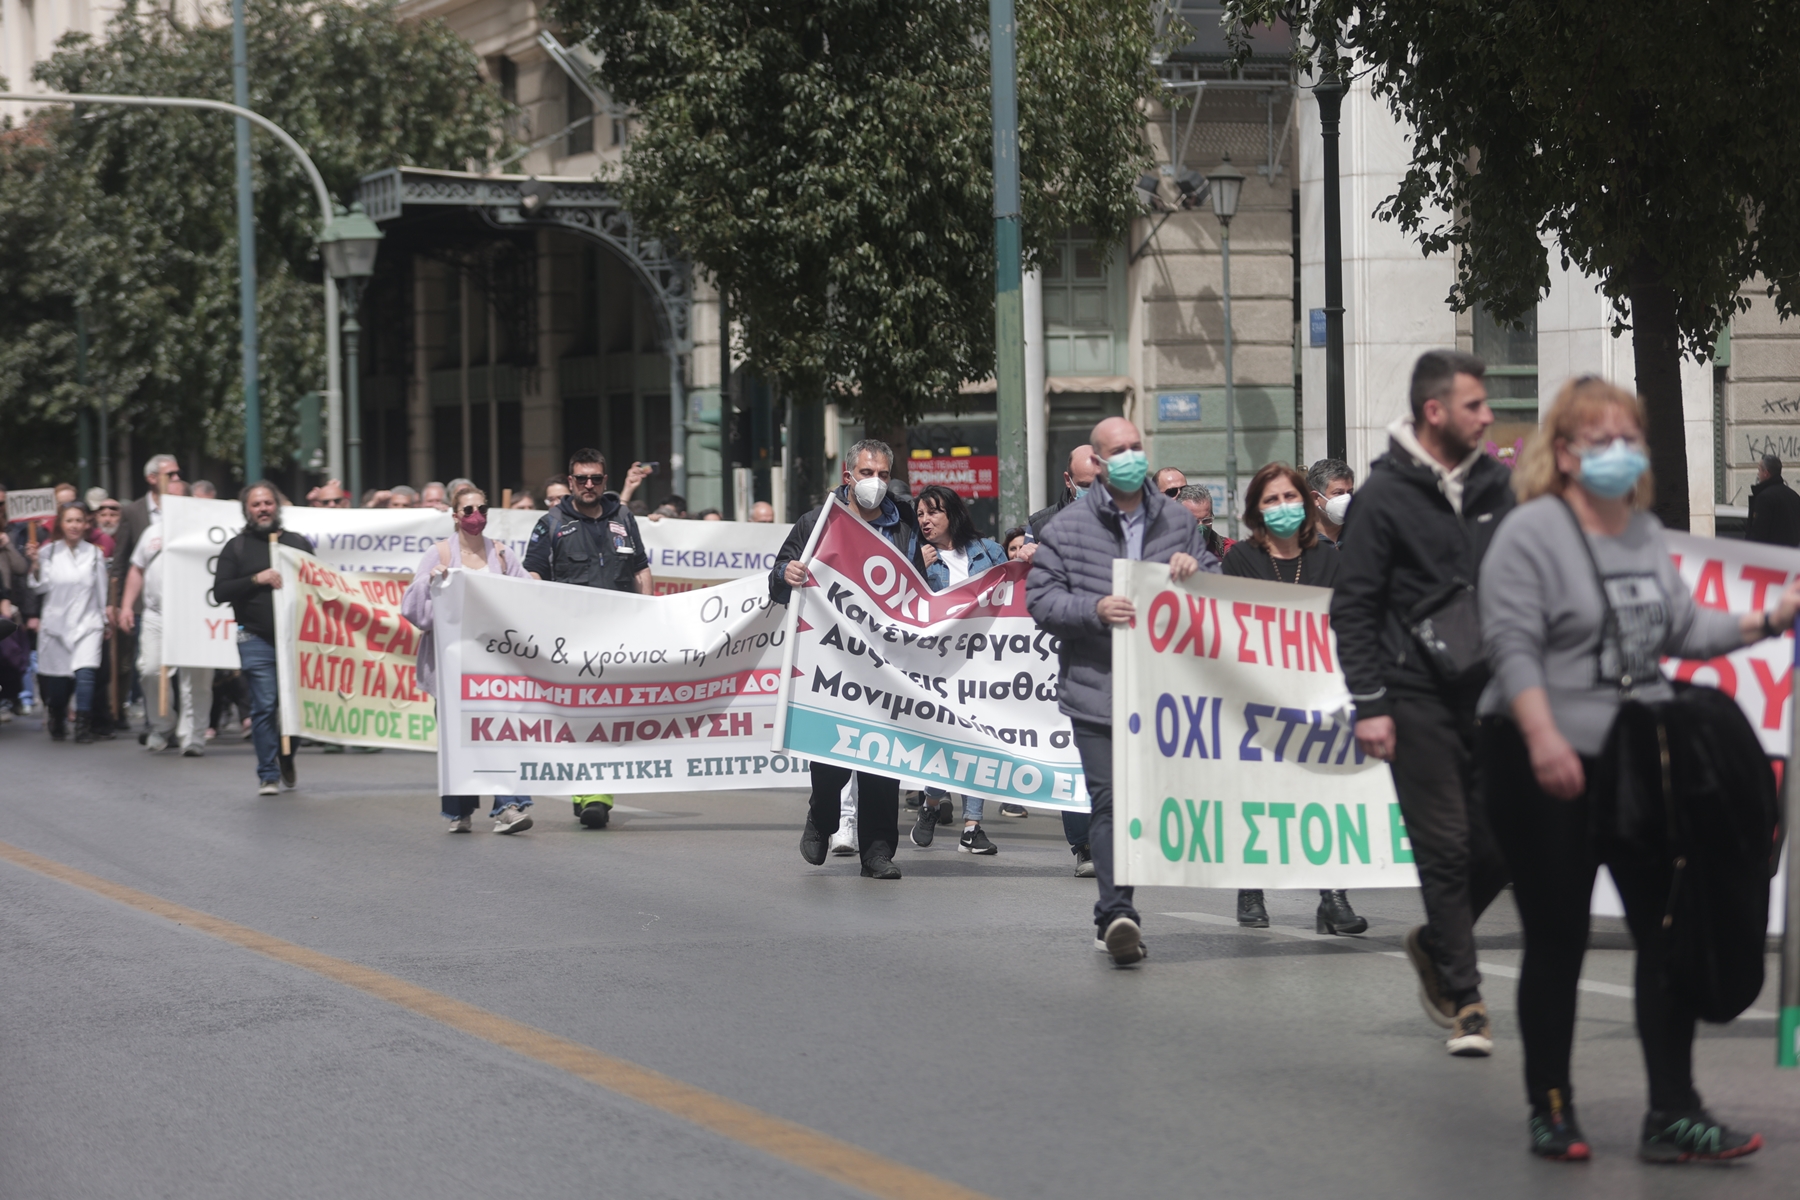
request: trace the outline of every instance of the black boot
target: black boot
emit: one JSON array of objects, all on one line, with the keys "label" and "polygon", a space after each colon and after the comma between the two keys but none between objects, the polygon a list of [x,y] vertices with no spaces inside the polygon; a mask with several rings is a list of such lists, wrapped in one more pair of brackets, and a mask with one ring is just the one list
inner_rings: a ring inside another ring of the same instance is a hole
[{"label": "black boot", "polygon": [[66,713],[62,706],[50,705],[46,707],[47,726],[50,738],[54,741],[60,742],[66,740],[67,734]]},{"label": "black boot", "polygon": [[1320,934],[1354,935],[1363,933],[1368,927],[1368,921],[1354,912],[1344,890],[1320,890],[1320,905],[1316,913],[1316,932]]},{"label": "black boot", "polygon": [[86,712],[77,712],[75,719],[75,736],[74,740],[78,743],[91,743],[95,740],[93,732],[91,715]]},{"label": "black boot", "polygon": [[1267,928],[1270,924],[1264,901],[1263,891],[1259,889],[1241,889],[1238,894],[1237,920],[1240,926],[1255,928]]}]

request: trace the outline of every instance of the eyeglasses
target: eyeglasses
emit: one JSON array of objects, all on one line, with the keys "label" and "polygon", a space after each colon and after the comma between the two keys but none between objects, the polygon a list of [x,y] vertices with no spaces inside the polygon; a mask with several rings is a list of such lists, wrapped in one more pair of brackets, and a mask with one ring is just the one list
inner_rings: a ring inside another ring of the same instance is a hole
[{"label": "eyeglasses", "polygon": [[577,486],[600,486],[607,477],[603,474],[580,474],[571,476],[572,483]]},{"label": "eyeglasses", "polygon": [[484,516],[488,514],[490,506],[486,504],[480,505],[466,505],[458,511],[460,516],[468,516],[478,514]]}]

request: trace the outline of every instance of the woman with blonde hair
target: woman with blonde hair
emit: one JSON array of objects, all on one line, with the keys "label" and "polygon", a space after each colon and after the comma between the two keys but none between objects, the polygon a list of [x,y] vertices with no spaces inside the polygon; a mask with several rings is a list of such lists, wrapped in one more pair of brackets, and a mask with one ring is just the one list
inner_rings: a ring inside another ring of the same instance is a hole
[{"label": "woman with blonde hair", "polygon": [[1564,384],[1514,473],[1520,505],[1503,520],[1481,568],[1479,603],[1485,650],[1494,674],[1479,704],[1478,767],[1492,827],[1510,869],[1526,942],[1518,990],[1532,1153],[1556,1160],[1584,1160],[1591,1153],[1574,1115],[1570,1065],[1580,970],[1587,943],[1590,898],[1597,866],[1605,862],[1621,896],[1636,947],[1635,1008],[1651,1094],[1639,1145],[1640,1158],[1660,1162],[1734,1158],[1760,1149],[1762,1137],[1729,1129],[1705,1110],[1691,1080],[1696,1004],[1670,982],[1662,920],[1673,877],[1669,863],[1630,851],[1602,817],[1611,811],[1609,734],[1624,702],[1665,703],[1676,695],[1658,666],[1663,656],[1711,659],[1790,627],[1800,603],[1800,579],[1786,587],[1771,612],[1736,615],[1699,607],[1675,570],[1660,522],[1648,510],[1652,494],[1643,409],[1636,395],[1589,375]]},{"label": "woman with blonde hair", "polygon": [[[420,690],[436,696],[436,673],[432,581],[452,570],[486,571],[518,578],[529,578],[518,557],[500,543],[484,536],[489,506],[484,492],[465,482],[456,487],[450,501],[454,530],[453,536],[426,551],[402,600],[402,615],[422,632],[418,649],[417,674]],[[533,801],[529,795],[495,795],[490,816],[495,822],[493,833],[510,834],[529,830],[534,822],[528,811]],[[447,833],[470,833],[479,795],[445,795],[441,797],[441,813],[450,823]]]}]

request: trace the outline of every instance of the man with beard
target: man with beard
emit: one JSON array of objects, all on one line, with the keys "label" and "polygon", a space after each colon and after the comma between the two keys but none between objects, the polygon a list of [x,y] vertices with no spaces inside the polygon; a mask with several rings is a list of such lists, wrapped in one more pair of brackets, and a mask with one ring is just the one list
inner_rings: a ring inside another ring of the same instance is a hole
[{"label": "man with beard", "polygon": [[240,496],[246,520],[245,528],[222,548],[216,563],[214,594],[218,600],[232,605],[238,626],[238,648],[243,677],[251,697],[252,740],[256,750],[260,795],[277,795],[279,782],[291,789],[297,785],[293,755],[281,755],[277,715],[278,690],[273,591],[282,587],[282,579],[271,558],[271,535],[276,535],[281,544],[311,555],[313,547],[300,535],[280,529],[280,495],[273,482],[259,481],[247,485]]},{"label": "man with beard", "polygon": [[[1453,1056],[1486,1056],[1492,1049],[1491,1025],[1480,992],[1473,926],[1507,881],[1507,869],[1488,827],[1474,778],[1475,706],[1488,677],[1473,609],[1481,562],[1498,526],[1515,504],[1511,471],[1480,450],[1491,414],[1481,359],[1458,351],[1432,351],[1418,359],[1411,381],[1410,412],[1389,426],[1389,450],[1376,460],[1346,514],[1331,613],[1344,678],[1355,704],[1355,736],[1363,753],[1390,763],[1396,794],[1416,865],[1427,923],[1407,932],[1403,944],[1419,979],[1421,1003],[1433,1023],[1452,1031],[1446,1047]],[[1429,643],[1421,624],[1430,619]]]}]

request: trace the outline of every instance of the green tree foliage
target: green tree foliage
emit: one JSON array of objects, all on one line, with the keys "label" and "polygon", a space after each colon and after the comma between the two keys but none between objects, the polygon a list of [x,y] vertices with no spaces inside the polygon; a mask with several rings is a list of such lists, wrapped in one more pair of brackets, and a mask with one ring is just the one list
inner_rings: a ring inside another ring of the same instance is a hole
[{"label": "green tree foliage", "polygon": [[1800,299],[1800,106],[1794,102],[1793,63],[1800,58],[1800,22],[1781,0],[1643,0],[1632,5],[1603,0],[1228,0],[1226,9],[1243,27],[1285,16],[1310,38],[1301,58],[1363,76],[1414,134],[1410,170],[1377,213],[1407,230],[1430,252],[1456,251],[1459,275],[1450,300],[1461,308],[1479,302],[1503,320],[1523,316],[1549,288],[1547,241],[1567,263],[1599,279],[1618,316],[1633,329],[1638,389],[1648,404],[1659,513],[1669,525],[1687,528],[1687,474],[1679,379],[1681,354],[1706,356],[1733,313],[1748,306],[1739,288],[1760,275],[1784,318]]},{"label": "green tree foliage", "polygon": [[[554,12],[570,34],[605,52],[598,78],[617,100],[635,107],[641,124],[626,155],[621,194],[634,216],[709,272],[729,302],[750,364],[801,397],[835,396],[883,428],[954,400],[959,383],[993,371],[994,268],[987,6],[964,0],[556,0]],[[1029,267],[1069,225],[1088,225],[1104,247],[1121,242],[1133,214],[1132,183],[1147,163],[1141,105],[1157,90],[1150,63],[1155,31],[1144,0],[1018,0],[1023,242]]]},{"label": "green tree foliage", "polygon": [[[134,455],[166,449],[242,463],[242,438],[233,121],[220,113],[90,106],[44,108],[27,125],[0,133],[0,427],[0,474],[16,486],[74,473],[77,419],[76,310],[84,309],[90,337],[88,394],[110,405],[114,431],[130,429]],[[396,22],[391,4],[360,5],[339,0],[248,0],[250,106],[288,130],[313,157],[335,197],[349,199],[361,174],[398,164],[460,169],[489,156],[508,106],[481,79],[473,50],[440,22]],[[293,460],[301,395],[324,387],[322,269],[314,246],[320,218],[316,196],[295,159],[268,134],[253,131],[264,456],[273,469]],[[35,73],[53,91],[232,98],[230,25],[180,25],[158,6],[126,7],[99,43],[74,34]]]}]

